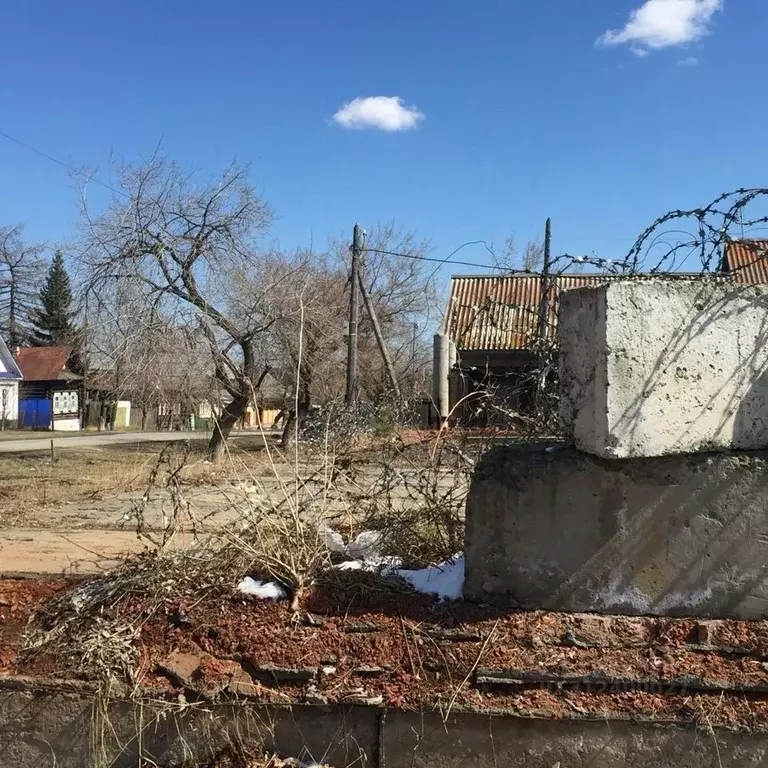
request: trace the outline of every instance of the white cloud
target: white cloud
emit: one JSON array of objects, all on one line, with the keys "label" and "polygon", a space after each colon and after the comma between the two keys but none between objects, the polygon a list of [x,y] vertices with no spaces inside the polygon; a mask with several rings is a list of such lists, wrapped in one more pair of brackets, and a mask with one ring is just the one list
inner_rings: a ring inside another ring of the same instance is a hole
[{"label": "white cloud", "polygon": [[332,117],[332,121],[346,129],[375,129],[394,132],[407,130],[415,128],[426,117],[414,106],[406,106],[400,97],[374,96],[375,97],[357,98],[343,105]]},{"label": "white cloud", "polygon": [[689,57],[684,59],[677,62],[677,67],[695,67],[699,65],[699,59],[695,57]]},{"label": "white cloud", "polygon": [[630,44],[635,52],[646,48],[655,49],[681,45],[695,41],[708,33],[708,27],[714,14],[722,9],[724,0],[646,0],[641,6],[632,11],[626,24],[621,30],[608,30],[597,42],[606,45]]}]

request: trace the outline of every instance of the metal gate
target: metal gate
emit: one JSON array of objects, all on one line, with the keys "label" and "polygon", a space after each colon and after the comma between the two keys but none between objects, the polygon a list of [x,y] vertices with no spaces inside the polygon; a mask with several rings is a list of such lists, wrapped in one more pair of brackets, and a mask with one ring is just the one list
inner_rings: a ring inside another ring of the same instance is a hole
[{"label": "metal gate", "polygon": [[49,429],[52,421],[52,403],[50,399],[46,398],[31,398],[19,400],[19,424],[22,428],[29,429]]}]

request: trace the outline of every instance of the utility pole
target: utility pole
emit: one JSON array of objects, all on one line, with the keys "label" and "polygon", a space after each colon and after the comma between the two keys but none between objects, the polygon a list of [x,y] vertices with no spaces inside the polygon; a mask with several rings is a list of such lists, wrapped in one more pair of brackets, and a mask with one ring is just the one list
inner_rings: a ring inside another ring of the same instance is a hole
[{"label": "utility pole", "polygon": [[541,414],[544,408],[544,397],[547,381],[547,357],[548,353],[547,342],[549,324],[551,283],[550,279],[551,259],[551,219],[547,218],[545,226],[544,253],[544,259],[541,277],[541,295],[538,340],[538,362],[539,368],[536,398],[537,402],[536,411]]},{"label": "utility pole", "polygon": [[353,239],[351,251],[350,300],[349,309],[346,400],[347,406],[354,406],[356,399],[357,350],[358,342],[359,273],[359,261],[361,248],[359,224],[355,224],[353,232]]},{"label": "utility pole", "polygon": [[389,380],[395,395],[399,400],[401,396],[401,392],[395,371],[387,349],[374,307],[366,290],[363,283],[362,272],[358,267],[359,290],[363,298],[364,305],[372,325],[376,341],[386,369]]},{"label": "utility pole", "polygon": [[81,429],[86,430],[88,425],[88,388],[90,384],[88,377],[88,353],[89,315],[88,296],[89,286],[86,286],[83,325],[82,342],[80,352],[80,360],[82,367],[81,396],[82,400],[80,404],[81,420]]},{"label": "utility pole", "polygon": [[411,359],[411,397],[414,398],[416,391],[416,347],[418,326],[418,322],[413,322],[412,327]]},{"label": "utility pole", "polygon": [[538,331],[539,341],[542,342],[546,340],[548,334],[548,330],[550,309],[550,280],[549,280],[551,264],[551,218],[547,218],[545,226],[544,251],[544,258],[541,276],[541,295],[539,317],[539,327]]}]

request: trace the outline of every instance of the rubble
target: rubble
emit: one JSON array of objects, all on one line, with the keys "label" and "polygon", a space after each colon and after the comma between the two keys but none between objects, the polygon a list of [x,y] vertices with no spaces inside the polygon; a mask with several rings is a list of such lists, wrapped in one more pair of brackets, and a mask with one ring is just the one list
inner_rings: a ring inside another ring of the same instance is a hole
[{"label": "rubble", "polygon": [[[453,698],[455,711],[512,712],[524,717],[629,719],[694,723],[707,712],[714,725],[768,731],[768,622],[708,621],[705,646],[696,620],[547,613],[501,612],[460,602],[437,603],[428,596],[410,592],[391,592],[386,580],[368,582],[369,590],[348,592],[344,582],[360,575],[342,572],[328,587],[318,586],[307,594],[300,610],[323,620],[320,626],[297,619],[285,601],[244,601],[233,593],[218,592],[185,607],[186,622],[173,621],[174,609],[145,619],[138,639],[143,671],[137,689],[186,701],[243,698],[267,704],[307,703],[322,707],[337,704],[415,709],[446,707]],[[55,659],[18,659],[3,633],[0,650],[9,659],[5,673],[56,676]],[[13,603],[21,589],[0,589],[0,599]]]}]

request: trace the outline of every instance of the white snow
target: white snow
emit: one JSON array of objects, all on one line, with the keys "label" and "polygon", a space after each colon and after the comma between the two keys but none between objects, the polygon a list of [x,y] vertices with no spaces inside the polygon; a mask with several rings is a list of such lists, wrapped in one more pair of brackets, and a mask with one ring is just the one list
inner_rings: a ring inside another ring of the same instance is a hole
[{"label": "white snow", "polygon": [[374,572],[382,568],[385,576],[391,573],[403,563],[400,558],[389,556],[377,556],[375,557],[369,557],[363,560],[351,560],[342,562],[335,567],[339,570],[361,570],[369,572]]},{"label": "white snow", "polygon": [[449,560],[440,564],[428,566],[427,568],[415,570],[399,569],[393,569],[391,573],[398,576],[406,581],[418,592],[435,595],[440,601],[461,599],[463,592],[465,561],[463,553],[459,553]]},{"label": "white snow", "polygon": [[[335,566],[339,571],[355,571],[378,572],[384,577],[392,576],[402,578],[417,592],[435,596],[439,601],[462,599],[465,570],[465,559],[463,553],[458,553],[447,561],[420,569],[403,569],[401,558],[381,555],[380,550],[382,533],[374,531],[362,531],[351,543],[345,544],[341,534],[327,526],[323,526],[318,530],[329,550],[351,558]],[[277,600],[287,598],[286,590],[277,582],[262,582],[246,577],[238,587],[240,592],[260,598]]]},{"label": "white snow", "polygon": [[252,577],[246,576],[238,585],[237,590],[242,593],[261,599],[279,600],[288,598],[286,590],[279,584],[273,581],[261,581],[253,579]]},{"label": "white snow", "polygon": [[421,569],[410,570],[401,568],[401,558],[381,556],[364,560],[354,560],[346,561],[336,566],[338,570],[352,571],[359,570],[371,572],[380,571],[383,577],[393,576],[402,578],[417,592],[436,596],[440,601],[461,599],[463,594],[465,562],[463,553],[458,553],[450,560]]},{"label": "white snow", "polygon": [[355,539],[346,546],[346,554],[353,559],[365,559],[369,557],[375,558],[380,556],[379,551],[383,533],[375,531],[362,531]]}]

